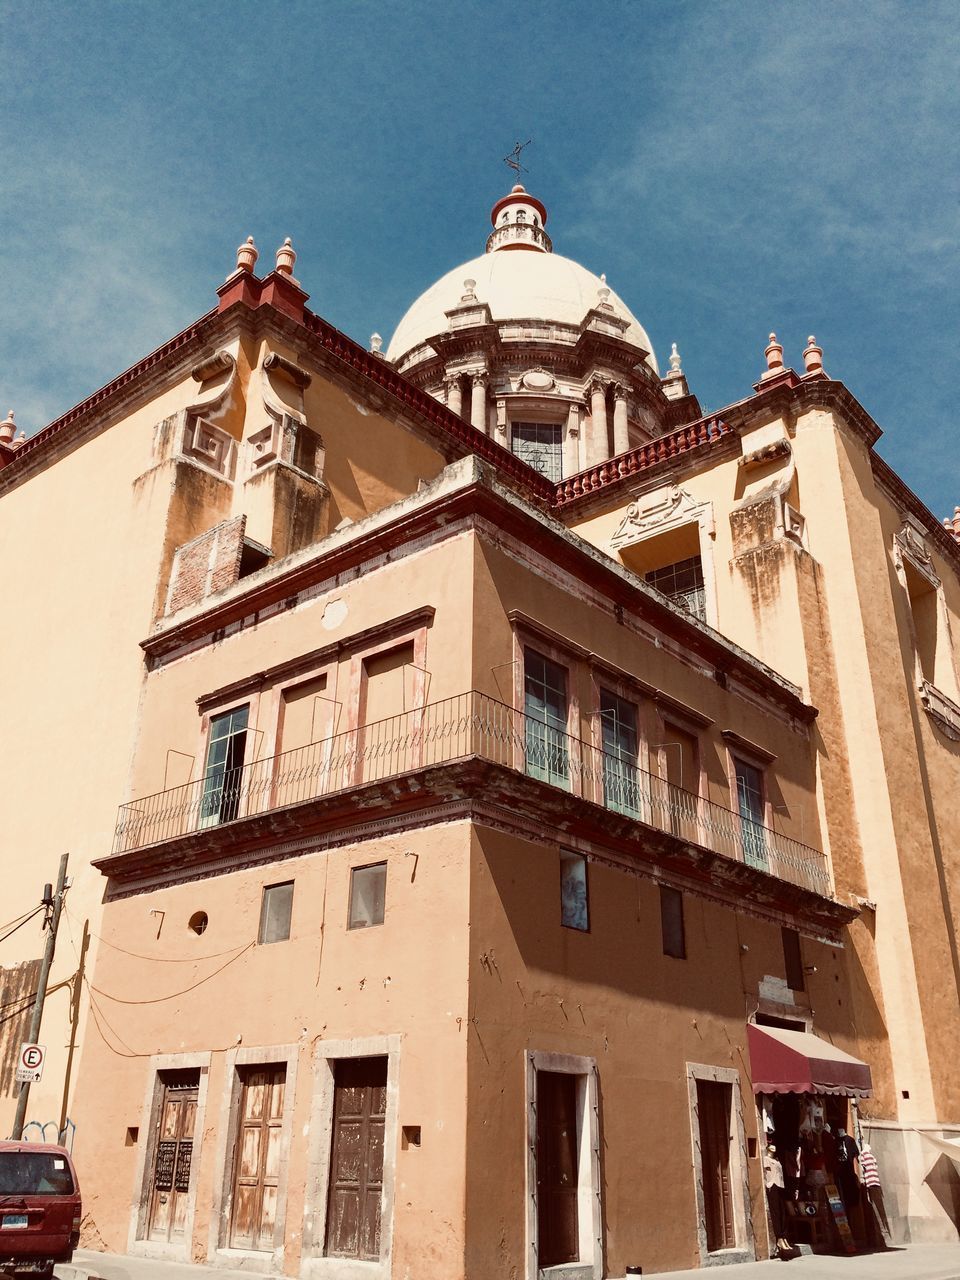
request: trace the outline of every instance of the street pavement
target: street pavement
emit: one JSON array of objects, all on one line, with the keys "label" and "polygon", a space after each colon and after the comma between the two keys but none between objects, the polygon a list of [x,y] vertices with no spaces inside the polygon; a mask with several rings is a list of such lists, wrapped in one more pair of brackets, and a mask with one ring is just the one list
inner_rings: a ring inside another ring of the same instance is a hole
[{"label": "street pavement", "polygon": [[[784,1262],[777,1260],[728,1265],[717,1268],[644,1274],[644,1280],[702,1280],[771,1280],[775,1276],[792,1276],[796,1280],[960,1280],[960,1243],[950,1244],[921,1244],[894,1248],[886,1252],[845,1257],[808,1254]],[[229,1270],[77,1249],[73,1264],[56,1267],[57,1280],[218,1280],[251,1280],[251,1270]],[[492,1274],[487,1280],[502,1280]]]},{"label": "street pavement", "polygon": [[846,1256],[804,1254],[788,1261],[774,1260],[736,1264],[714,1268],[645,1274],[642,1280],[708,1280],[711,1276],[720,1280],[771,1280],[773,1276],[785,1277],[790,1276],[797,1280],[960,1280],[960,1243],[948,1244],[922,1244],[894,1247],[884,1252]]}]

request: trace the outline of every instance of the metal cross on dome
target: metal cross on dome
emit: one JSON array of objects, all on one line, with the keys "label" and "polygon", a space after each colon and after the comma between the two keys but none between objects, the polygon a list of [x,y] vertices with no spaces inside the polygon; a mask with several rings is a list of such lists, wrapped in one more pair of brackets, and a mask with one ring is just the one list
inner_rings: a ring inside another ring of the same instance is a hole
[{"label": "metal cross on dome", "polygon": [[529,171],[520,163],[520,156],[523,149],[531,144],[532,139],[529,139],[524,143],[517,142],[512,152],[503,158],[504,163],[513,169],[518,179],[521,172],[525,172]]}]

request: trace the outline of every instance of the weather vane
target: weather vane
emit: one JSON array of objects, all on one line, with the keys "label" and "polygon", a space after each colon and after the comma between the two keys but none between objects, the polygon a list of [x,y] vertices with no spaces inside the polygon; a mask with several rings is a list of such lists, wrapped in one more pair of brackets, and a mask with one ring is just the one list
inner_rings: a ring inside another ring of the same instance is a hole
[{"label": "weather vane", "polygon": [[531,138],[524,143],[517,142],[512,152],[503,158],[504,163],[513,169],[518,179],[521,172],[525,172],[529,171],[520,163],[520,156],[523,149],[531,144]]}]

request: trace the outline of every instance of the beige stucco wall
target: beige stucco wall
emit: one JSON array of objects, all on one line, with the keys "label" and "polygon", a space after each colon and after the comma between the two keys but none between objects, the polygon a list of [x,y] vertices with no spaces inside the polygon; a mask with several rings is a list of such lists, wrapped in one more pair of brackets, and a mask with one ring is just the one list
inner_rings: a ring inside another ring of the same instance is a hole
[{"label": "beige stucco wall", "polygon": [[[957,992],[958,865],[947,834],[960,820],[960,751],[938,728],[918,702],[907,600],[893,568],[893,541],[904,520],[898,504],[877,481],[868,446],[835,411],[820,409],[803,412],[789,426],[769,416],[743,435],[743,453],[777,438],[789,438],[795,472],[786,492],[806,521],[801,543],[783,538],[746,554],[735,545],[734,508],[766,481],[787,475],[786,461],[751,480],[734,457],[694,462],[689,472],[669,477],[697,504],[711,503],[716,533],[700,540],[704,555],[713,559],[718,628],[801,686],[818,709],[818,810],[842,897],[858,896],[878,904],[852,930],[850,959],[856,974],[858,1031],[877,1084],[873,1113],[911,1123],[960,1118],[951,1050],[960,1032]],[[630,494],[576,522],[577,532],[607,549],[624,516]],[[955,664],[957,659],[960,580],[954,565],[930,541],[933,568],[943,584]],[[659,484],[651,482],[641,502],[652,502]],[[889,1060],[883,1041],[890,1035]]]},{"label": "beige stucco wall", "polygon": [[[418,1273],[425,1258],[436,1276],[461,1273],[463,1245],[469,842],[465,824],[449,824],[304,855],[116,901],[108,907],[94,987],[106,1034],[92,1033],[84,1044],[76,1157],[83,1172],[88,1235],[115,1251],[124,1251],[140,1194],[137,1159],[149,1137],[149,1116],[143,1113],[155,1055],[211,1054],[204,1126],[193,1155],[198,1178],[195,1223],[188,1256],[198,1261],[211,1257],[211,1206],[220,1204],[216,1140],[225,1097],[232,1084],[226,1053],[294,1044],[298,1083],[284,1115],[289,1121],[284,1273],[297,1274],[305,1211],[325,1216],[325,1186],[310,1200],[311,1110],[319,1085],[313,1057],[320,1042],[399,1035],[399,1122],[422,1126],[422,1147],[387,1153],[396,1163],[393,1265],[399,1274]],[[386,908],[383,927],[346,929],[350,867],[387,862]],[[290,941],[256,946],[263,885],[289,879],[295,883]],[[188,919],[198,909],[207,912],[210,925],[201,937],[188,929]],[[139,1127],[138,1144],[126,1145],[127,1128]],[[227,1183],[233,1155],[227,1152]]]},{"label": "beige stucco wall", "polygon": [[[103,430],[71,450],[69,429],[50,449],[49,461],[17,486],[17,463],[4,473],[5,490],[0,497],[0,539],[8,550],[0,567],[0,590],[8,604],[0,616],[0,636],[11,673],[5,683],[2,744],[17,781],[6,788],[0,858],[4,871],[2,921],[15,918],[39,902],[44,881],[55,881],[60,853],[69,850],[72,881],[51,984],[63,983],[75,972],[84,918],[97,934],[102,881],[88,862],[110,850],[117,806],[137,783],[130,772],[143,670],[140,643],[164,603],[171,559],[176,547],[248,504],[242,463],[234,486],[204,466],[171,457],[176,416],[204,398],[186,371],[201,352],[185,352],[180,370],[143,393],[144,403],[103,419]],[[327,529],[346,516],[355,519],[415,490],[419,479],[435,475],[444,463],[439,451],[380,414],[372,413],[316,368],[305,402],[308,425],[317,423],[326,447]],[[215,425],[239,441],[265,425],[256,369],[270,349],[293,354],[282,343],[250,337],[237,316],[219,337],[236,360],[237,373],[227,400],[208,412]],[[28,1118],[59,1120],[68,1038],[68,991],[63,988],[50,994],[41,1037],[49,1052],[43,1081],[32,1089]],[[0,946],[0,966],[9,968],[40,955],[44,940],[33,922]],[[0,1097],[0,1132],[9,1132],[16,1097]],[[3,1061],[15,1051],[20,1029],[7,1022]],[[150,785],[164,786],[166,738],[159,765]],[[170,746],[190,737],[168,734]],[[79,1035],[88,1024],[84,1005]],[[294,500],[280,489],[277,501]]]},{"label": "beige stucco wall", "polygon": [[[507,1273],[525,1254],[523,1197],[526,1158],[524,1053],[532,1049],[595,1059],[599,1079],[605,1275],[622,1275],[627,1265],[642,1265],[645,1272],[699,1265],[690,1111],[686,1083],[688,1062],[735,1069],[746,1138],[757,1138],[757,1114],[750,1085],[745,1023],[756,1009],[758,985],[766,975],[783,978],[783,953],[778,929],[692,895],[684,895],[687,959],[678,961],[662,954],[658,890],[654,882],[592,860],[589,866],[590,932],[583,933],[560,926],[559,845],[523,840],[480,827],[475,834],[471,884],[469,1110],[468,1117],[467,1276]],[[807,981],[818,1033],[855,1053],[843,952],[804,940],[804,962],[816,968]],[[758,1158],[746,1158],[751,1225],[738,1243],[765,1255],[765,1215]]]}]

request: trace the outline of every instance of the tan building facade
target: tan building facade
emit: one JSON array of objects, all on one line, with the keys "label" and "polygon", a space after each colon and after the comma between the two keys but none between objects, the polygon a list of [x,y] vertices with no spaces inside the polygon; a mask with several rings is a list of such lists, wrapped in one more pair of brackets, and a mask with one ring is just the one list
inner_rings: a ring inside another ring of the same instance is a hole
[{"label": "tan building facade", "polygon": [[[74,875],[44,1029],[51,1056],[29,1118],[59,1116],[71,1040],[79,1042],[79,1080],[66,1098],[85,1186],[88,1238],[114,1250],[301,1276],[614,1275],[766,1256],[770,1247],[760,1156],[769,1132],[817,1147],[823,1118],[873,1142],[899,1238],[955,1238],[950,1176],[918,1133],[960,1133],[950,1048],[957,1040],[956,866],[943,835],[957,819],[959,545],[872,452],[879,431],[808,343],[802,377],[785,368],[775,340],[753,396],[704,419],[674,354],[662,379],[645,331],[603,281],[552,253],[543,204],[518,188],[496,206],[486,256],[449,274],[411,308],[384,356],[365,352],[307,309],[288,245],[263,279],[247,245],[210,314],[72,413],[19,446],[0,438],[0,524],[32,554],[4,559],[5,596],[31,602],[11,618],[7,650],[33,654],[46,679],[11,683],[7,719],[22,759],[4,836],[11,915],[26,913],[66,847]],[[0,1029],[5,1064],[15,1054],[33,976],[22,929],[0,951],[13,1016]],[[809,1089],[757,1074],[756,1041],[809,1050],[815,1035],[827,1064]],[[69,739],[72,759],[48,802],[40,743]],[[83,987],[76,977],[84,919],[94,935]]]}]

